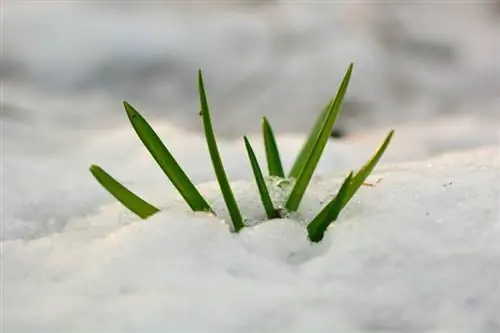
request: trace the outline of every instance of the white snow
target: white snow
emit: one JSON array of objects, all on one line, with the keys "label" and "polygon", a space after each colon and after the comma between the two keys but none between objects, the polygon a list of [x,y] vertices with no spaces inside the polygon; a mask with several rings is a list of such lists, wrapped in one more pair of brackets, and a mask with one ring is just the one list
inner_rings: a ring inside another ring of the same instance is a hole
[{"label": "white snow", "polygon": [[[173,192],[167,197],[160,184],[150,188],[147,196],[166,210],[146,221],[140,221],[115,203],[101,207],[97,213],[70,221],[62,231],[34,239],[16,239],[3,242],[4,328],[8,331],[134,331],[219,332],[388,331],[413,331],[494,332],[500,328],[497,309],[500,305],[500,248],[499,189],[500,183],[499,146],[452,154],[424,161],[383,165],[370,179],[383,178],[375,187],[363,187],[335,224],[330,227],[323,242],[313,245],[308,242],[303,223],[292,220],[273,220],[243,230],[240,234],[231,234],[221,218],[201,215],[194,216]],[[299,210],[308,221],[338,188],[342,177],[325,178],[313,184]],[[245,216],[258,219],[264,215],[253,182],[240,181],[233,183],[238,201]],[[201,192],[224,214],[224,206],[215,182],[200,184]]]},{"label": "white snow", "polygon": [[[5,37],[0,76],[2,83],[1,148],[1,274],[0,331],[11,332],[358,332],[500,332],[500,117],[498,44],[498,16],[494,16],[494,3],[428,4],[408,5],[401,3],[308,4],[277,1],[255,6],[222,4],[213,7],[135,2],[105,4],[20,1],[4,1]],[[285,167],[288,171],[311,123],[336,88],[350,60],[357,62],[339,127],[347,130],[347,138],[330,141],[298,214],[292,219],[265,221],[241,136],[248,133],[260,162],[264,166],[259,118],[267,114],[276,131]],[[217,210],[218,217],[192,213],[145,150],[128,123],[119,100],[126,99],[145,115],[191,178]],[[242,211],[252,225],[238,234],[229,233],[225,206],[216,183],[197,114],[195,68],[203,67],[216,131],[224,163]],[[318,244],[308,243],[305,226],[336,191],[346,174],[366,162],[392,127],[397,131],[382,161],[368,180],[374,187],[363,186]],[[144,222],[126,210],[98,185],[88,171],[89,164],[98,164],[163,211]]]}]

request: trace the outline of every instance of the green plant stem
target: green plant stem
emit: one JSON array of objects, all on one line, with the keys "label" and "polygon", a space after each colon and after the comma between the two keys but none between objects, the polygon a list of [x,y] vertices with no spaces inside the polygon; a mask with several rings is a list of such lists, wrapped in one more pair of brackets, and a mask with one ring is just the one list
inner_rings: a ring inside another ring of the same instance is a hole
[{"label": "green plant stem", "polygon": [[274,207],[267,187],[260,167],[255,154],[251,145],[247,137],[244,135],[244,140],[246,149],[248,154],[251,165],[253,171],[260,195],[262,203],[266,212],[267,218],[272,219],[278,218],[280,217],[278,213]]},{"label": "green plant stem", "polygon": [[340,86],[335,99],[331,104],[314,144],[298,177],[294,187],[291,192],[285,206],[290,211],[296,211],[298,208],[309,183],[320,159],[330,135],[331,131],[340,112],[342,104],[349,82],[354,64],[351,64],[348,69]]},{"label": "green plant stem", "polygon": [[228,180],[217,145],[213,128],[207,99],[201,69],[198,72],[198,83],[201,109],[201,113],[205,135],[209,152],[217,179],[232,221],[234,231],[239,232],[244,226],[243,219]]},{"label": "green plant stem", "polygon": [[284,178],[284,173],[279,151],[276,141],[274,133],[271,126],[266,117],[262,117],[262,123],[263,139],[264,143],[269,175]]},{"label": "green plant stem", "polygon": [[187,176],[169,151],[152,128],[136,109],[131,106],[128,102],[124,101],[123,103],[129,119],[139,138],[163,171],[167,176],[193,211],[205,211],[213,213],[213,210],[200,193],[192,182]]},{"label": "green plant stem", "polygon": [[316,216],[308,225],[307,227],[309,238],[312,242],[317,242],[321,241],[328,226],[337,219],[343,207],[343,203],[347,195],[349,186],[352,180],[353,172],[349,172],[351,173],[347,176],[337,194]]},{"label": "green plant stem", "polygon": [[310,132],[305,143],[302,146],[299,152],[289,173],[289,177],[298,178],[298,177],[306,162],[308,156],[310,155],[320,131],[332,104],[335,98],[332,98],[329,102],[324,108],[319,117],[316,119],[315,123]]},{"label": "green plant stem", "polygon": [[371,174],[374,168],[377,164],[383,155],[389,144],[394,134],[394,130],[391,130],[386,137],[383,143],[368,162],[354,175],[347,191],[347,193],[343,201],[342,208],[346,205],[355,194],[365,181],[367,177]]}]

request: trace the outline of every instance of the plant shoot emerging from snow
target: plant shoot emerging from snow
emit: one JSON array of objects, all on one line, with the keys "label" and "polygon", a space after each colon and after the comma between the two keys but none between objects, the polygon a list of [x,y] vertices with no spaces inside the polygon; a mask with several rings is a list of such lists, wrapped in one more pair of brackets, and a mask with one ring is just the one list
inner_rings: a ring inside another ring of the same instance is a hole
[{"label": "plant shoot emerging from snow", "polygon": [[[336,95],[326,106],[316,121],[286,179],[278,147],[272,128],[267,119],[263,117],[262,128],[269,179],[291,186],[283,207],[278,207],[272,200],[261,168],[248,138],[244,137],[245,146],[265,213],[268,219],[282,218],[293,212],[297,211],[318,164],[336,120],[340,113],[354,64],[350,64]],[[182,169],[147,121],[128,102],[123,102],[128,118],[141,141],[192,210],[214,213],[213,209]],[[328,226],[337,219],[342,210],[359,189],[381,158],[389,144],[394,132],[391,130],[380,147],[369,161],[358,172],[350,172],[343,182],[337,194],[313,219],[307,226],[308,238],[313,242],[320,242]],[[201,70],[198,70],[198,85],[200,100],[200,114],[207,144],[215,174],[230,216],[230,227],[232,231],[238,232],[245,227],[244,220],[232,190],[222,162],[212,124],[209,106]],[[141,218],[146,219],[160,210],[133,193],[98,166],[92,164],[90,171],[101,185],[126,207]]]}]

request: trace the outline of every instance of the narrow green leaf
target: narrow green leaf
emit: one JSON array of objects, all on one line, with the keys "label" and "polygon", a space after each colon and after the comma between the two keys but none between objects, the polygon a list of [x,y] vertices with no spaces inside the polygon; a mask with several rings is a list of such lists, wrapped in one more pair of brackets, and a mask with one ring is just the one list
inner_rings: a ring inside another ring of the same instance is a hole
[{"label": "narrow green leaf", "polygon": [[310,155],[323,124],[325,120],[329,110],[335,98],[332,98],[329,102],[324,108],[320,115],[317,119],[307,138],[306,142],[303,145],[297,156],[289,174],[289,178],[297,178],[304,167],[308,156]]},{"label": "narrow green leaf", "polygon": [[113,196],[127,208],[141,218],[146,219],[159,211],[160,210],[133,193],[107,173],[100,167],[96,165],[91,165],[90,171],[97,181]]},{"label": "narrow green leaf", "polygon": [[167,176],[193,211],[204,211],[213,212],[213,210],[181,168],[177,162],[145,119],[128,103],[125,100],[123,103],[129,119],[134,129],[142,142],[163,171]]},{"label": "narrow green leaf", "polygon": [[342,104],[349,82],[354,64],[351,64],[348,69],[336,95],[335,99],[331,104],[323,123],[310,152],[307,157],[303,168],[301,171],[286,203],[286,208],[290,211],[296,211],[298,208],[309,183],[320,159],[336,120],[340,112]]},{"label": "narrow green leaf", "polygon": [[284,173],[279,151],[274,134],[273,130],[266,117],[262,117],[262,123],[263,137],[266,155],[269,175],[284,178]]},{"label": "narrow green leaf", "polygon": [[323,109],[321,113],[316,120],[308,136],[306,141],[299,152],[289,174],[289,177],[297,178],[304,167],[305,163],[313,148],[321,130],[323,124],[327,116],[332,104],[337,97],[333,97]]},{"label": "narrow green leaf", "polygon": [[353,172],[349,172],[351,173],[347,176],[337,194],[316,216],[308,225],[307,227],[309,238],[312,242],[317,242],[321,241],[328,226],[337,219],[339,214],[343,207],[343,203],[348,193],[349,184],[351,183]]},{"label": "narrow green leaf", "polygon": [[278,213],[274,207],[267,187],[260,167],[258,161],[251,145],[247,137],[245,135],[244,138],[245,145],[251,164],[260,195],[262,203],[266,212],[267,217],[270,219],[274,219],[280,217]]},{"label": "narrow green leaf", "polygon": [[342,206],[344,207],[354,195],[358,190],[372,171],[383,155],[389,144],[391,140],[395,130],[391,130],[380,147],[375,153],[369,161],[355,174],[348,189],[346,197],[344,199]]},{"label": "narrow green leaf", "polygon": [[204,86],[202,74],[201,70],[198,70],[198,81],[201,109],[201,114],[203,122],[204,130],[208,148],[216,176],[233,224],[234,231],[239,232],[244,226],[243,219],[228,180],[221,158],[216,141],[210,115],[208,103]]}]

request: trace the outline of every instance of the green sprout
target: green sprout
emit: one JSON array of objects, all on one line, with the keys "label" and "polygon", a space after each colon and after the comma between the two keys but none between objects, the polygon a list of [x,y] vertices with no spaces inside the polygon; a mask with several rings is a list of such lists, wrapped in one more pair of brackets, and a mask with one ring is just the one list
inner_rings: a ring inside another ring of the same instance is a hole
[{"label": "green sprout", "polygon": [[349,67],[336,96],[329,104],[327,111],[322,117],[321,126],[315,126],[309,137],[314,139],[313,143],[308,146],[309,138],[304,149],[299,155],[298,162],[299,170],[296,183],[286,203],[286,208],[290,211],[296,211],[303,197],[318,163],[324,150],[329,137],[340,111],[350,78],[352,71],[353,63]]},{"label": "green sprout", "polygon": [[269,175],[272,176],[284,178],[284,173],[279,151],[274,134],[273,130],[266,117],[263,117],[262,122],[263,139],[264,143]]},{"label": "green sprout", "polygon": [[[276,207],[273,203],[260,166],[250,142],[246,136],[243,137],[245,146],[264,210],[268,219],[283,218],[289,212],[297,211],[313,176],[342,107],[342,103],[349,83],[353,68],[351,63],[341,83],[336,96],[330,101],[319,116],[301,149],[287,177],[284,172],[278,147],[274,133],[266,117],[262,118],[262,132],[269,177],[273,179],[293,185],[284,207]],[[133,128],[144,145],[189,206],[194,211],[202,211],[216,214],[204,198],[145,119],[129,103],[124,102],[125,109]],[[395,132],[391,130],[380,147],[366,164],[356,173],[352,172],[346,177],[337,193],[307,225],[308,238],[312,243],[321,241],[329,225],[336,220],[343,209],[363,184],[383,155]],[[207,144],[215,174],[230,216],[232,231],[238,232],[245,227],[244,220],[228,180],[217,144],[213,128],[201,70],[198,70],[198,85],[200,100],[200,114]],[[98,166],[92,164],[90,171],[99,183],[111,194],[127,208],[141,218],[146,219],[160,210],[133,193]]]},{"label": "green sprout", "polygon": [[245,135],[244,139],[245,145],[250,161],[251,165],[255,178],[261,198],[266,214],[269,219],[274,219],[280,217],[278,211],[274,208],[271,197],[267,188],[263,175],[252,147],[247,137]]},{"label": "green sprout", "polygon": [[126,111],[129,119],[135,131],[144,145],[161,168],[194,212],[195,211],[213,211],[209,205],[198,191],[192,182],[187,176],[174,158],[154,131],[143,117],[127,102],[123,102]]},{"label": "green sprout", "polygon": [[205,135],[209,151],[216,176],[233,224],[233,229],[237,232],[241,230],[244,226],[242,217],[224,169],[221,158],[216,141],[213,129],[209,111],[208,103],[205,91],[201,69],[198,72],[198,83],[201,108],[201,113]]},{"label": "green sprout", "polygon": [[160,210],[133,193],[117,181],[102,169],[99,166],[93,165],[89,169],[99,183],[105,188],[118,200],[131,211],[143,219],[145,219],[153,215]]}]

